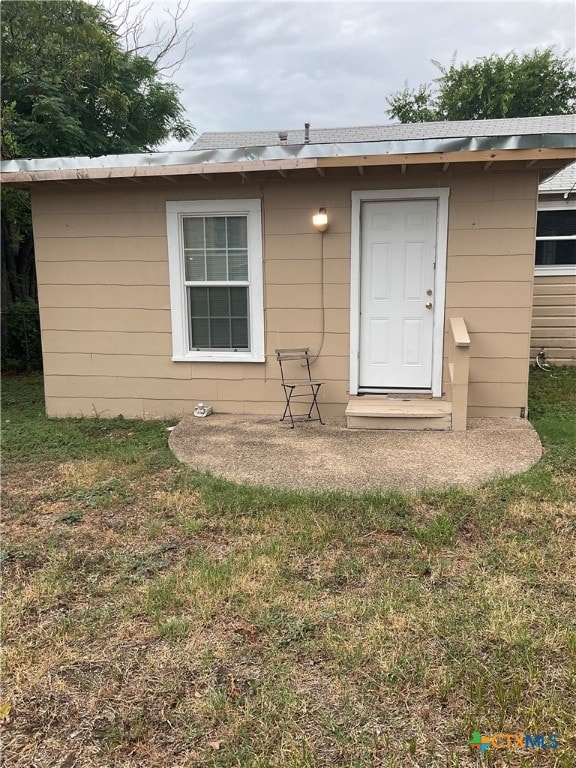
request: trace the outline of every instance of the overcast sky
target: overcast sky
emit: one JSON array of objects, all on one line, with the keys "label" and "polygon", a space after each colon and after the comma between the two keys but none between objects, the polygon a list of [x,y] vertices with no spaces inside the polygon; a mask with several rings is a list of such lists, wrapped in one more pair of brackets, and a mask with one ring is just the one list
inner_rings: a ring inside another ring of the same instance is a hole
[{"label": "overcast sky", "polygon": [[[193,42],[185,62],[172,78],[182,89],[181,99],[197,132],[297,128],[308,120],[314,128],[388,123],[386,96],[402,87],[407,80],[411,88],[438,76],[431,59],[448,65],[454,53],[460,63],[493,53],[503,54],[513,49],[520,53],[550,46],[558,53],[575,52],[575,3],[551,0],[498,2],[492,0],[448,2],[435,1],[345,2],[314,1],[286,2],[247,2],[232,0],[228,2],[191,2],[184,21],[194,26]],[[161,17],[170,0],[154,3],[153,14]],[[170,140],[165,148],[182,148],[182,144]]]}]

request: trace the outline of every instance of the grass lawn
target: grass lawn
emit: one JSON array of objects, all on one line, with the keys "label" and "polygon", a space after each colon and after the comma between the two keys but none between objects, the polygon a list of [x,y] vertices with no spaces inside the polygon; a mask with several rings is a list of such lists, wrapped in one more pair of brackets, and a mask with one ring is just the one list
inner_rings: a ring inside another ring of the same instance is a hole
[{"label": "grass lawn", "polygon": [[[5,764],[14,768],[96,768],[263,767],[317,768],[321,766],[450,768],[481,766],[576,766],[576,506],[576,367],[532,374],[531,415],[546,448],[544,460],[528,473],[472,491],[453,490],[415,495],[276,492],[226,483],[177,464],[167,447],[167,424],[111,420],[47,420],[43,414],[41,377],[6,377],[3,386],[3,484],[4,690],[0,702]],[[558,734],[558,749],[479,751],[467,744],[475,730],[489,736],[499,732]]]}]

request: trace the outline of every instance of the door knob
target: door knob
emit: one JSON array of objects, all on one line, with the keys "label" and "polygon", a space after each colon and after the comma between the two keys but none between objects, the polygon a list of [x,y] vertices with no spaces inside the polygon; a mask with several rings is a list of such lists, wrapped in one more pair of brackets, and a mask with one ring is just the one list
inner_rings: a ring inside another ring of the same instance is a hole
[{"label": "door knob", "polygon": [[427,309],[431,309],[433,306],[432,302],[427,302],[425,305],[425,306]]}]

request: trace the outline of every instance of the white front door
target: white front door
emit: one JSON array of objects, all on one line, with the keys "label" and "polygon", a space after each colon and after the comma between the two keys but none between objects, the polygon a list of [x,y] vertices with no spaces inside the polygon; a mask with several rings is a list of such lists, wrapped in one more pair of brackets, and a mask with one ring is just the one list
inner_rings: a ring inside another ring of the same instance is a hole
[{"label": "white front door", "polygon": [[359,390],[431,390],[432,378],[435,302],[435,267],[437,235],[438,201],[433,199],[414,200],[362,202],[360,213],[360,232],[361,238],[360,261]]}]

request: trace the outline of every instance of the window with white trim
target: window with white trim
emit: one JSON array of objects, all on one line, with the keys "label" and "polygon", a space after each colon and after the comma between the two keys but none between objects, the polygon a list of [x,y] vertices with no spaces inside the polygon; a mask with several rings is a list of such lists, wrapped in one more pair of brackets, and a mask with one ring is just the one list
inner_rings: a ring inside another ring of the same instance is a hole
[{"label": "window with white trim", "polygon": [[544,202],[539,205],[537,224],[535,271],[537,275],[567,275],[576,274],[576,202],[572,201],[563,202]]},{"label": "window with white trim", "polygon": [[261,204],[259,199],[194,201],[170,202],[166,203],[172,320],[173,360],[264,362],[264,333],[262,253]]}]

